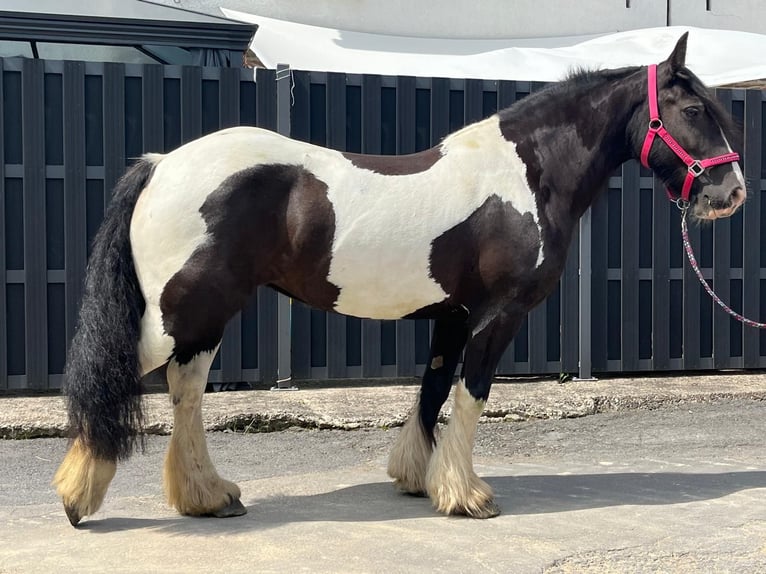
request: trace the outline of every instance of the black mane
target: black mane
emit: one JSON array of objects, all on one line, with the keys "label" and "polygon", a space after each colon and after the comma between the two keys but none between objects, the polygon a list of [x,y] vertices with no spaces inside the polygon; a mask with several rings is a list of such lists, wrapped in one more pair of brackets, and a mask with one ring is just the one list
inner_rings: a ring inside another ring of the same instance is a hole
[{"label": "black mane", "polygon": [[638,66],[627,67],[612,69],[593,69],[582,67],[577,67],[570,71],[568,75],[564,78],[564,83],[580,86],[583,85],[589,85],[606,81],[611,81],[621,79],[630,75],[638,70]]}]

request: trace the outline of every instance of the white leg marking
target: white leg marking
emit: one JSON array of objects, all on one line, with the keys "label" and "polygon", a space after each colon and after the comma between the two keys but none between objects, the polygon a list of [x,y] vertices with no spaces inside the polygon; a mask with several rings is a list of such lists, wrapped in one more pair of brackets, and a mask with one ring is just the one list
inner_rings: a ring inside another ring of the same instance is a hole
[{"label": "white leg marking", "polygon": [[[743,190],[746,191],[746,180],[738,162],[732,162],[732,168]],[[720,130],[723,138],[729,153],[733,152],[732,148],[722,129]]]},{"label": "white leg marking", "polygon": [[95,458],[78,437],[72,444],[54,477],[53,484],[62,500],[68,517],[72,525],[76,525],[81,518],[93,514],[100,508],[110,483],[116,473],[116,466],[114,462]]},{"label": "white leg marking", "polygon": [[473,399],[467,389],[462,379],[456,387],[454,409],[448,425],[431,458],[426,477],[427,490],[436,509],[442,513],[466,515],[477,518],[487,518],[498,515],[499,511],[493,501],[493,493],[491,487],[477,476],[473,469],[472,453],[477,423],[485,405],[484,401]]},{"label": "white leg marking", "polygon": [[432,451],[432,447],[424,432],[420,418],[420,400],[418,396],[408,419],[402,428],[389,457],[388,470],[389,476],[393,478],[395,486],[402,491],[413,494],[422,494],[426,492],[425,477]]},{"label": "white leg marking", "polygon": [[174,413],[174,425],[164,465],[164,487],[169,504],[185,515],[202,515],[214,513],[239,500],[241,490],[234,484],[219,477],[208,454],[201,412],[201,403],[209,368],[215,355],[214,351],[201,354],[188,364],[180,366],[174,359],[168,366],[167,376]]}]

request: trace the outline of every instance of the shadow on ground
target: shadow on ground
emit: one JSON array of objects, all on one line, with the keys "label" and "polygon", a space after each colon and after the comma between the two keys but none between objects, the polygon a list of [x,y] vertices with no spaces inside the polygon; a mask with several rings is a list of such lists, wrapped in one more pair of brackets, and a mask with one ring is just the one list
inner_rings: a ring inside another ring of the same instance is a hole
[{"label": "shadow on ground", "polygon": [[[725,473],[619,473],[568,475],[499,476],[486,478],[496,492],[496,500],[506,516],[563,512],[628,505],[645,506],[674,504],[713,500],[744,490],[766,487],[766,471],[742,471]],[[236,533],[273,528],[292,523],[311,522],[374,522],[419,519],[446,520],[433,511],[429,500],[397,493],[389,481],[355,485],[319,494],[305,495],[282,495],[248,501],[248,515],[232,519],[194,518],[177,516],[162,519],[110,518],[82,522],[79,528],[96,534],[139,529],[149,529],[184,534]],[[449,520],[464,520],[457,516]]]}]

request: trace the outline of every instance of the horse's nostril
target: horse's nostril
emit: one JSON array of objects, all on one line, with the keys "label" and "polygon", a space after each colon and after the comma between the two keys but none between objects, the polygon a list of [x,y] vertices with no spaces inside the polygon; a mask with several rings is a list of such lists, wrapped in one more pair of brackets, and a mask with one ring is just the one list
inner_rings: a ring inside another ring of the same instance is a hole
[{"label": "horse's nostril", "polygon": [[745,193],[743,188],[739,186],[732,191],[730,198],[731,203],[740,203],[744,198]]}]

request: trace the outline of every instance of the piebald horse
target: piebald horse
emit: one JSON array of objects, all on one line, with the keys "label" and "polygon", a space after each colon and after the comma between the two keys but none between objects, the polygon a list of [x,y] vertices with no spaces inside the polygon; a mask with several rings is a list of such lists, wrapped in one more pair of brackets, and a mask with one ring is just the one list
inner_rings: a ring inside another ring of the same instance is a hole
[{"label": "piebald horse", "polygon": [[[252,127],[229,128],[191,142],[166,155],[149,154],[132,166],[117,185],[89,260],[78,327],[68,354],[65,383],[73,441],[53,481],[72,525],[99,509],[119,461],[127,458],[141,438],[140,378],[148,372],[165,367],[175,421],[164,465],[164,486],[169,503],[184,515],[234,516],[246,513],[237,486],[219,476],[208,454],[201,414],[203,391],[227,321],[244,307],[259,285],[267,285],[319,309],[374,319],[427,318],[435,320],[430,356],[416,403],[392,450],[387,471],[402,492],[428,494],[438,512],[486,519],[499,513],[490,486],[476,475],[471,461],[474,437],[499,359],[529,311],[555,290],[577,222],[617,167],[630,158],[643,159],[672,190],[684,190],[690,213],[699,220],[731,216],[746,199],[746,185],[729,143],[735,135],[731,119],[685,63],[686,34],[667,60],[656,66],[579,72],[449,136],[433,149],[399,157],[357,155],[325,149]],[[437,416],[449,394],[462,351],[464,356],[450,420],[440,438],[435,435]]]}]

